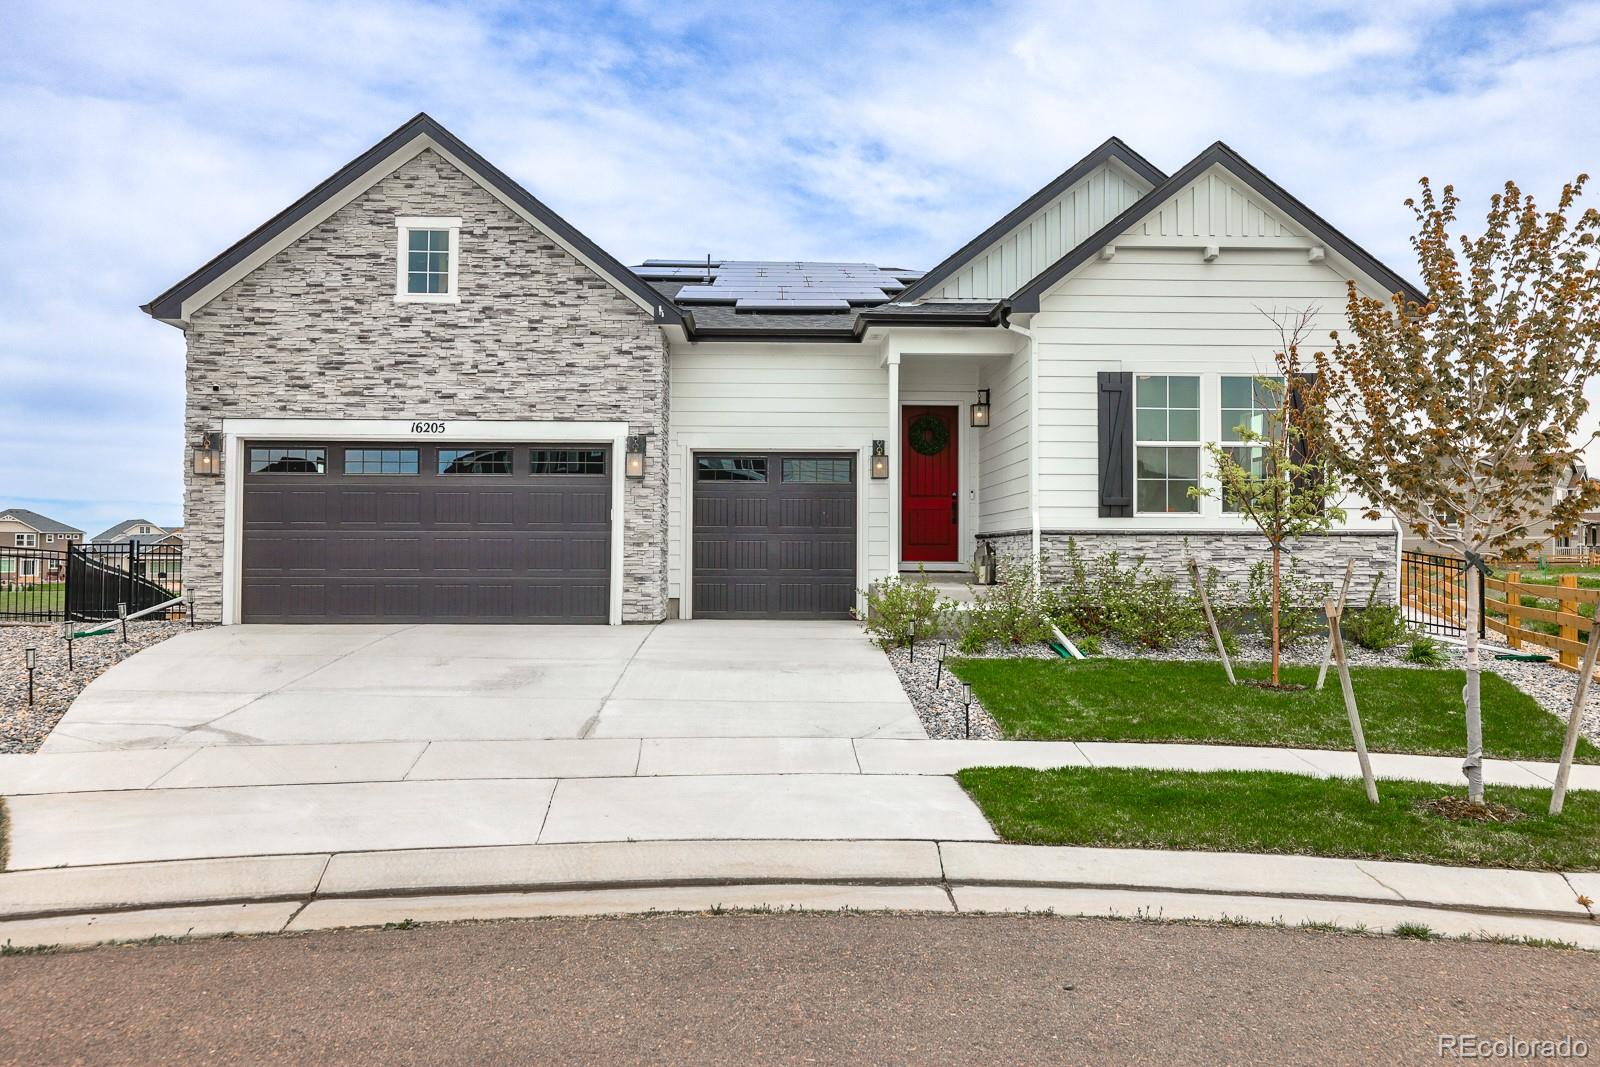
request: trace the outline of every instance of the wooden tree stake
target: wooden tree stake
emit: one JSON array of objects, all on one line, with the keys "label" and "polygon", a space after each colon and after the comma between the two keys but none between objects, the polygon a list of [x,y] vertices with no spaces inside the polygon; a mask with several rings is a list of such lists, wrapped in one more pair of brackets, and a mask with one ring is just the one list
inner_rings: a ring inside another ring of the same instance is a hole
[{"label": "wooden tree stake", "polygon": [[1562,814],[1563,806],[1588,690],[1600,653],[1600,620],[1591,624],[1578,679],[1572,709],[1567,726],[1558,772],[1553,789],[1549,812],[1553,816]]},{"label": "wooden tree stake", "polygon": [[1340,608],[1332,597],[1325,602],[1325,610],[1329,621],[1331,642],[1345,706],[1369,801],[1375,805],[1380,802],[1364,737],[1363,730],[1349,674],[1340,627]]},{"label": "wooden tree stake", "polygon": [[1231,685],[1237,685],[1229,657],[1200,575],[1198,565],[1191,557],[1188,561],[1188,567],[1204,616],[1213,638],[1228,680]]},{"label": "wooden tree stake", "polygon": [[[1334,650],[1334,641],[1330,631],[1330,636],[1318,675],[1315,687],[1316,691],[1321,691],[1324,687],[1325,680],[1328,669],[1332,662]],[[1338,601],[1338,608],[1341,615],[1346,606],[1348,593],[1353,576],[1354,558],[1348,558],[1344,577]]]}]

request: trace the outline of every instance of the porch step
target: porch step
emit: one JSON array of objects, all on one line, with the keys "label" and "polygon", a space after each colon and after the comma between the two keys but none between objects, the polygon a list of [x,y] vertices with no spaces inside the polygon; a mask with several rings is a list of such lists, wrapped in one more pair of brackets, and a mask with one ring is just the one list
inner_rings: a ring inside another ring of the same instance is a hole
[{"label": "porch step", "polygon": [[903,582],[912,582],[934,586],[942,593],[958,603],[971,603],[975,601],[976,589],[973,576],[969,571],[935,572],[902,569],[898,575]]}]

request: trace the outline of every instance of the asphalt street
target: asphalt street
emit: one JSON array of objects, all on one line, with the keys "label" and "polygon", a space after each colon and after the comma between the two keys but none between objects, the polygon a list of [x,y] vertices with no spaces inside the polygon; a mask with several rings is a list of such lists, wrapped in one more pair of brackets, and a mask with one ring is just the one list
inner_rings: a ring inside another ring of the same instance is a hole
[{"label": "asphalt street", "polygon": [[504,922],[121,946],[0,958],[0,1061],[7,1063],[347,1063],[351,1064],[644,1063],[1314,1063],[1438,1062],[1438,1034],[1588,1040],[1591,1057],[1600,1055],[1600,959],[1588,952],[1506,945],[1431,942],[1313,931],[1036,917],[732,914]]}]

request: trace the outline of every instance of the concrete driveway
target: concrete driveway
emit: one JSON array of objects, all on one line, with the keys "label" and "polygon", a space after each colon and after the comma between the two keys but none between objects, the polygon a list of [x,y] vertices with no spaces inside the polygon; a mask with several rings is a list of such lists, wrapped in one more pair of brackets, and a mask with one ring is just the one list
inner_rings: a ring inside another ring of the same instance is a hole
[{"label": "concrete driveway", "polygon": [[887,661],[849,622],[693,622],[618,627],[516,626],[239,626],[205,629],[177,636],[114,667],[86,688],[43,747],[46,753],[215,746],[572,738],[920,738],[926,735]]}]

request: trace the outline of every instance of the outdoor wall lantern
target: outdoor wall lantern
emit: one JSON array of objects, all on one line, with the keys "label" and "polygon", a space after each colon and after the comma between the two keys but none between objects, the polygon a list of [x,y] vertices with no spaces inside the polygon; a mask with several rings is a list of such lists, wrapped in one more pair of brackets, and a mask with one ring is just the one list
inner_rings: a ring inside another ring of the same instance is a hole
[{"label": "outdoor wall lantern", "polygon": [[200,441],[194,450],[194,471],[195,475],[212,476],[219,475],[221,468],[221,434],[213,431],[202,432]]},{"label": "outdoor wall lantern", "polygon": [[625,464],[624,471],[626,477],[632,479],[643,479],[645,470],[645,435],[629,435],[626,440]]},{"label": "outdoor wall lantern", "polygon": [[979,400],[970,406],[971,418],[970,425],[975,428],[989,427],[990,423],[990,389],[979,389],[978,394]]},{"label": "outdoor wall lantern", "polygon": [[886,441],[882,439],[875,439],[872,443],[872,450],[870,466],[871,475],[873,479],[886,479],[889,475],[889,462],[886,453]]}]

